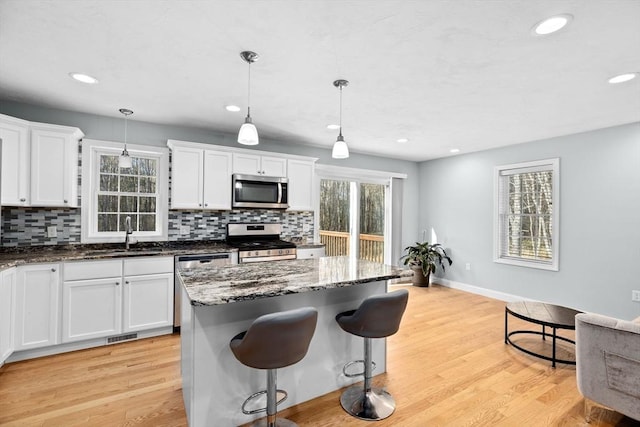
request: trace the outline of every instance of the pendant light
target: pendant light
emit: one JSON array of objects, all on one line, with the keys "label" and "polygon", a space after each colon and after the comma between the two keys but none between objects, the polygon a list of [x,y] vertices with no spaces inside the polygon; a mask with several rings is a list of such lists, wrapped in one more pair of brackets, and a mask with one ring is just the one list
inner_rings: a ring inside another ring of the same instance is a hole
[{"label": "pendant light", "polygon": [[333,82],[334,86],[340,89],[340,121],[339,123],[340,127],[339,134],[335,143],[332,150],[332,158],[339,159],[344,159],[349,157],[349,150],[347,145],[342,134],[342,88],[350,83],[346,80],[341,79]]},{"label": "pendant light", "polygon": [[125,129],[124,148],[120,156],[119,155],[119,160],[118,164],[120,168],[132,168],[132,161],[127,150],[127,122],[128,116],[133,114],[132,110],[122,108],[118,111],[125,116]]},{"label": "pendant light", "polygon": [[247,103],[248,110],[246,118],[239,131],[238,136],[238,143],[245,145],[256,145],[259,143],[259,139],[256,127],[252,122],[250,114],[250,70],[251,64],[259,59],[259,55],[257,53],[250,51],[244,51],[239,54],[243,60],[249,64],[248,85],[248,105]]}]

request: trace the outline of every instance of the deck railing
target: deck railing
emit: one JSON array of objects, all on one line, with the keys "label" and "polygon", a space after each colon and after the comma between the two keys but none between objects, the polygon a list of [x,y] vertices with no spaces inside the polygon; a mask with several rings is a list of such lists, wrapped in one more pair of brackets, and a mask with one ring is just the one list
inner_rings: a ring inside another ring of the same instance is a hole
[{"label": "deck railing", "polygon": [[[350,234],[347,232],[338,232],[334,231],[320,230],[319,233],[321,243],[325,244],[325,252],[327,256],[344,256],[349,255],[350,241]],[[359,246],[360,258],[377,262],[384,262],[384,236],[365,234],[359,234]]]}]

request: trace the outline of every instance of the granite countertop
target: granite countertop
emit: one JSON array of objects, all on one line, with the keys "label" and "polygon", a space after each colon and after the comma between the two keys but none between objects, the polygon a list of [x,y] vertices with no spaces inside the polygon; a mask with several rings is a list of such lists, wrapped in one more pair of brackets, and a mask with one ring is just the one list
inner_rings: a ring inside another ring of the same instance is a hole
[{"label": "granite countertop", "polygon": [[346,257],[323,257],[323,258],[240,264],[228,266],[200,266],[196,268],[178,269],[178,273],[193,306],[209,306],[318,290],[351,286],[356,284],[412,276],[412,271],[378,263]]},{"label": "granite countertop", "polygon": [[207,241],[192,241],[141,243],[132,244],[128,252],[124,248],[124,243],[108,244],[83,244],[29,247],[10,247],[0,248],[0,270],[19,265],[35,263],[60,262],[78,260],[91,260],[128,257],[151,256],[171,256],[185,254],[198,254],[228,252],[237,252],[237,249],[229,246],[223,241],[211,240]]}]

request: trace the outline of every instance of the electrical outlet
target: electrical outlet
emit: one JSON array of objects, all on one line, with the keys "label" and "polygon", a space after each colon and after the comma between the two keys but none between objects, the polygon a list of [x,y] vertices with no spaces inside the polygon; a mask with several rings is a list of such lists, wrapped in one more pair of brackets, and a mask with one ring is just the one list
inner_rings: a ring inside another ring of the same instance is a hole
[{"label": "electrical outlet", "polygon": [[632,290],[632,301],[640,302],[640,290]]},{"label": "electrical outlet", "polygon": [[310,225],[308,224],[303,224],[303,232],[309,232],[310,230]]},{"label": "electrical outlet", "polygon": [[49,238],[53,238],[57,237],[57,230],[56,226],[51,226],[47,227],[47,237]]},{"label": "electrical outlet", "polygon": [[186,235],[190,234],[190,227],[185,225],[184,225],[180,227],[180,234],[182,235]]},{"label": "electrical outlet", "polygon": [[465,265],[465,269],[468,271],[472,270],[471,269],[471,265],[470,263],[466,263]]}]

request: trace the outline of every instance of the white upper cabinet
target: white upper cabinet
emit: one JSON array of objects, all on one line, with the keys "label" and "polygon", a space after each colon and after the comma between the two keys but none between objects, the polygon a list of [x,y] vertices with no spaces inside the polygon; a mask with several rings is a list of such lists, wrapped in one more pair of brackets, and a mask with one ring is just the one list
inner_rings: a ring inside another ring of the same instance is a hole
[{"label": "white upper cabinet", "polygon": [[172,150],[171,205],[172,209],[202,209],[203,185],[203,160],[204,150],[184,147],[174,147]]},{"label": "white upper cabinet", "polygon": [[288,202],[290,211],[313,211],[314,177],[314,162],[305,160],[288,159]]},{"label": "white upper cabinet", "polygon": [[27,206],[29,203],[29,171],[30,145],[29,140],[29,122],[4,115],[0,115],[0,139],[2,139],[1,188],[1,197],[2,205],[17,206]]},{"label": "white upper cabinet", "polygon": [[236,174],[259,175],[281,177],[287,176],[287,159],[285,158],[265,156],[243,153],[233,153],[233,173]]},{"label": "white upper cabinet", "polygon": [[31,206],[53,206],[78,207],[78,143],[83,135],[79,130],[74,128],[54,127],[31,127]]},{"label": "white upper cabinet", "polygon": [[173,146],[172,154],[171,209],[218,209],[222,210],[231,208],[231,174],[232,154],[227,152],[221,152],[196,148]]},{"label": "white upper cabinet", "polygon": [[231,153],[206,150],[204,152],[204,180],[203,199],[204,209],[210,209],[227,210],[231,208],[231,185],[232,157]]},{"label": "white upper cabinet", "polygon": [[78,144],[84,135],[78,128],[29,122],[0,114],[0,136],[3,140],[2,159],[2,204],[12,206],[74,207],[78,207]]},{"label": "white upper cabinet", "polygon": [[212,145],[185,141],[170,140],[166,143],[172,151],[172,176],[171,209],[193,209],[230,210],[232,190],[231,185],[232,174],[283,177],[288,177],[288,198],[289,210],[298,211],[313,211],[313,205],[315,164],[317,158],[237,148]]}]

